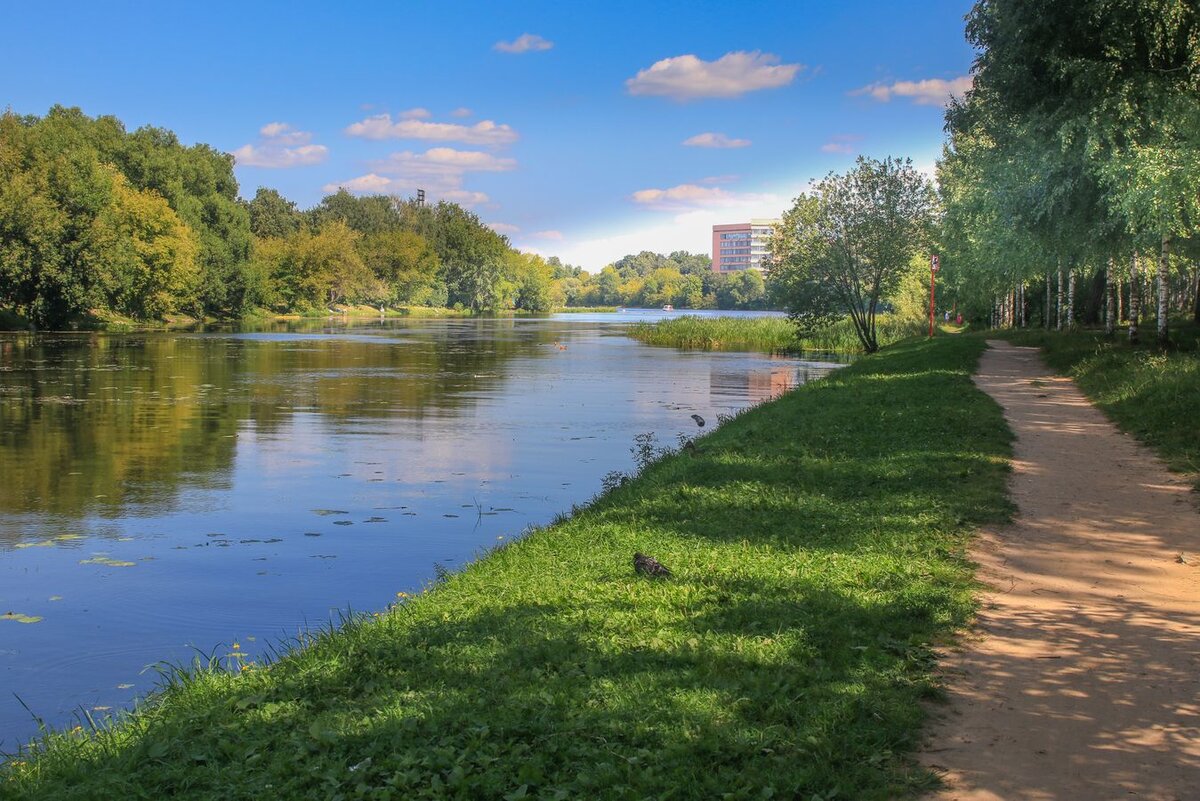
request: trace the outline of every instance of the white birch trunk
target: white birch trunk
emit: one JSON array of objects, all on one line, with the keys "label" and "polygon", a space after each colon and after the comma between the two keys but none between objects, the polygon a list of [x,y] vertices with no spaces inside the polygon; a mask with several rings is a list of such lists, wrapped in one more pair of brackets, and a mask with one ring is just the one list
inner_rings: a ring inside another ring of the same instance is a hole
[{"label": "white birch trunk", "polygon": [[1064,323],[1063,317],[1064,303],[1064,279],[1063,272],[1060,265],[1057,275],[1058,280],[1057,285],[1057,294],[1056,303],[1057,307],[1056,324],[1056,330],[1062,331]]},{"label": "white birch trunk", "polygon": [[1164,347],[1169,344],[1168,327],[1169,307],[1168,303],[1169,281],[1169,267],[1170,239],[1169,235],[1163,235],[1161,245],[1161,253],[1158,266],[1157,340],[1159,345]]},{"label": "white birch trunk", "polygon": [[1106,301],[1105,330],[1106,335],[1112,336],[1115,330],[1117,315],[1117,298],[1119,294],[1114,276],[1115,259],[1109,258],[1105,274],[1105,291]]},{"label": "white birch trunk", "polygon": [[1068,278],[1067,317],[1066,326],[1068,330],[1073,330],[1075,323],[1075,305],[1076,275],[1073,266],[1068,268]]},{"label": "white birch trunk", "polygon": [[1138,272],[1138,256],[1135,251],[1131,260],[1131,271],[1129,305],[1129,340],[1130,344],[1137,344],[1139,337],[1138,329],[1140,305],[1140,278]]}]

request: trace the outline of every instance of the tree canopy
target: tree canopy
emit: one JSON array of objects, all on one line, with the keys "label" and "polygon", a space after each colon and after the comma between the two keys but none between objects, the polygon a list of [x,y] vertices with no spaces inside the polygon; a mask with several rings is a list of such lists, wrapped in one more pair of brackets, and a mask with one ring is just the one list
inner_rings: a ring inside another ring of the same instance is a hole
[{"label": "tree canopy", "polygon": [[859,156],[854,169],[844,174],[830,174],[809,193],[801,194],[776,229],[772,244],[771,276],[792,317],[803,329],[827,325],[848,314],[864,350],[869,353],[879,349],[875,319],[883,301],[896,293],[916,257],[926,251],[935,217],[936,196],[931,182],[914,169],[910,160],[886,159],[879,161]]}]

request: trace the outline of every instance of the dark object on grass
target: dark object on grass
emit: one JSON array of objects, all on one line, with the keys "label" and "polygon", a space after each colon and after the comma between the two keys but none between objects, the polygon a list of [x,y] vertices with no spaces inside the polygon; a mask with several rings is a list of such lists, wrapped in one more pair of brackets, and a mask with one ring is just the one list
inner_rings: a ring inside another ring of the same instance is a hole
[{"label": "dark object on grass", "polygon": [[706,423],[704,418],[698,414],[692,414],[691,417],[696,423],[700,428],[704,427]]},{"label": "dark object on grass", "polygon": [[639,553],[634,554],[633,562],[634,568],[637,573],[651,577],[658,578],[664,578],[672,575],[671,571],[665,566],[652,557]]}]

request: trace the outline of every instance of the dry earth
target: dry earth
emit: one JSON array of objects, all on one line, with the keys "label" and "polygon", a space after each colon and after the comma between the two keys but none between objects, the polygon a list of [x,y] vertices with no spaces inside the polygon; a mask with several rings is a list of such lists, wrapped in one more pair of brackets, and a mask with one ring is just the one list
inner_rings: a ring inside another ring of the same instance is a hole
[{"label": "dry earth", "polygon": [[950,704],[939,710],[923,760],[944,775],[946,789],[935,796],[940,801],[1147,799],[1174,801],[1200,799],[1200,514],[1188,484],[1171,474],[1151,452],[1115,428],[1068,380],[1047,370],[1034,350],[991,341],[974,380],[1000,404],[1017,438],[1010,490],[1019,510],[1013,524],[981,535],[973,551],[986,587],[974,632],[943,660]]}]

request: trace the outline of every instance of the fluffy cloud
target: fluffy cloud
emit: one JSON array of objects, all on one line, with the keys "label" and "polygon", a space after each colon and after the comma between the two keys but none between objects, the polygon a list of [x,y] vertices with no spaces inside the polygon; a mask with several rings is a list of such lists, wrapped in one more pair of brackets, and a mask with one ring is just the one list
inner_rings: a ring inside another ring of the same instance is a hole
[{"label": "fluffy cloud", "polygon": [[458,118],[464,118],[472,115],[472,109],[465,107],[459,107],[450,112],[450,116]]},{"label": "fluffy cloud", "polygon": [[311,144],[312,133],[294,130],[288,123],[272,122],[263,126],[260,130],[260,141],[256,144],[247,144],[234,150],[233,154],[238,165],[268,168],[287,168],[313,165],[324,162],[328,155],[328,148],[322,145]]},{"label": "fluffy cloud", "polygon": [[661,253],[685,250],[695,253],[710,253],[712,225],[747,221],[752,218],[776,218],[790,205],[784,198],[763,194],[764,201],[744,201],[741,205],[721,210],[697,209],[673,215],[663,221],[618,226],[622,233],[589,238],[572,236],[568,245],[554,247],[554,251],[564,262],[581,266],[593,272],[629,253],[635,253],[645,250]]},{"label": "fluffy cloud", "polygon": [[478,145],[493,146],[509,144],[517,140],[518,135],[510,126],[485,120],[471,126],[452,123],[438,123],[412,119],[392,119],[391,115],[385,113],[371,116],[344,129],[347,135],[377,140],[390,139],[415,139],[439,141],[452,141]]},{"label": "fluffy cloud", "polygon": [[507,235],[508,234],[518,233],[521,229],[518,226],[510,224],[498,222],[485,223],[486,225],[498,233]]},{"label": "fluffy cloud", "polygon": [[486,194],[465,189],[463,185],[465,174],[472,172],[501,172],[516,169],[516,159],[498,157],[485,152],[458,150],[447,147],[436,147],[421,153],[406,151],[392,154],[385,159],[371,163],[369,174],[326,186],[325,191],[335,191],[340,187],[356,193],[412,194],[418,188],[425,189],[432,198],[454,201],[464,205],[477,205],[489,200]]},{"label": "fluffy cloud", "polygon": [[821,152],[841,154],[852,154],[856,152],[857,148],[855,143],[863,138],[859,135],[851,134],[845,134],[843,135],[835,135],[827,142],[820,147]]},{"label": "fluffy cloud", "polygon": [[[342,189],[357,194],[384,194],[402,196],[412,196],[419,183],[405,177],[390,177],[371,173],[352,179],[326,184],[323,188],[324,193],[332,193]],[[489,198],[485,193],[457,188],[428,189],[422,182],[419,188],[427,188],[429,200],[444,200],[457,203],[464,206],[474,206],[488,202]]]},{"label": "fluffy cloud", "polygon": [[767,194],[737,192],[710,185],[706,186],[695,184],[683,184],[664,189],[655,188],[639,190],[630,195],[635,203],[646,207],[660,210],[679,211],[707,208],[734,208],[775,203],[782,204],[783,199]]},{"label": "fluffy cloud", "polygon": [[702,98],[727,98],[738,97],[748,92],[776,88],[789,84],[804,66],[800,64],[778,64],[780,58],[769,53],[737,51],[726,54],[716,61],[708,62],[689,54],[661,60],[626,81],[627,91],[633,95],[665,96],[680,101]]},{"label": "fluffy cloud", "polygon": [[486,152],[458,150],[447,147],[436,147],[420,154],[407,151],[392,154],[386,159],[376,162],[372,166],[374,170],[379,172],[413,176],[426,175],[444,176],[449,175],[460,176],[467,172],[497,172],[514,170],[518,164],[513,158],[500,158]]},{"label": "fluffy cloud", "polygon": [[741,148],[750,146],[751,141],[747,139],[731,138],[722,133],[706,132],[691,137],[683,141],[682,145],[695,147],[714,148]]},{"label": "fluffy cloud", "polygon": [[536,34],[524,33],[512,42],[497,42],[493,47],[495,51],[513,54],[550,50],[554,45],[552,42]]},{"label": "fluffy cloud", "polygon": [[427,109],[420,107],[416,107],[411,109],[401,112],[396,116],[401,119],[411,120],[416,119],[427,119],[432,116],[431,112]]},{"label": "fluffy cloud", "polygon": [[928,79],[917,81],[901,81],[890,84],[876,83],[851,91],[849,95],[858,96],[865,95],[880,102],[889,102],[893,96],[909,98],[917,105],[929,105],[942,106],[948,103],[952,96],[961,96],[973,86],[973,77],[968,75],[947,80],[941,79]]},{"label": "fluffy cloud", "polygon": [[542,231],[534,232],[531,236],[535,238],[558,241],[561,241],[565,238],[561,231],[553,230],[544,230]]}]

